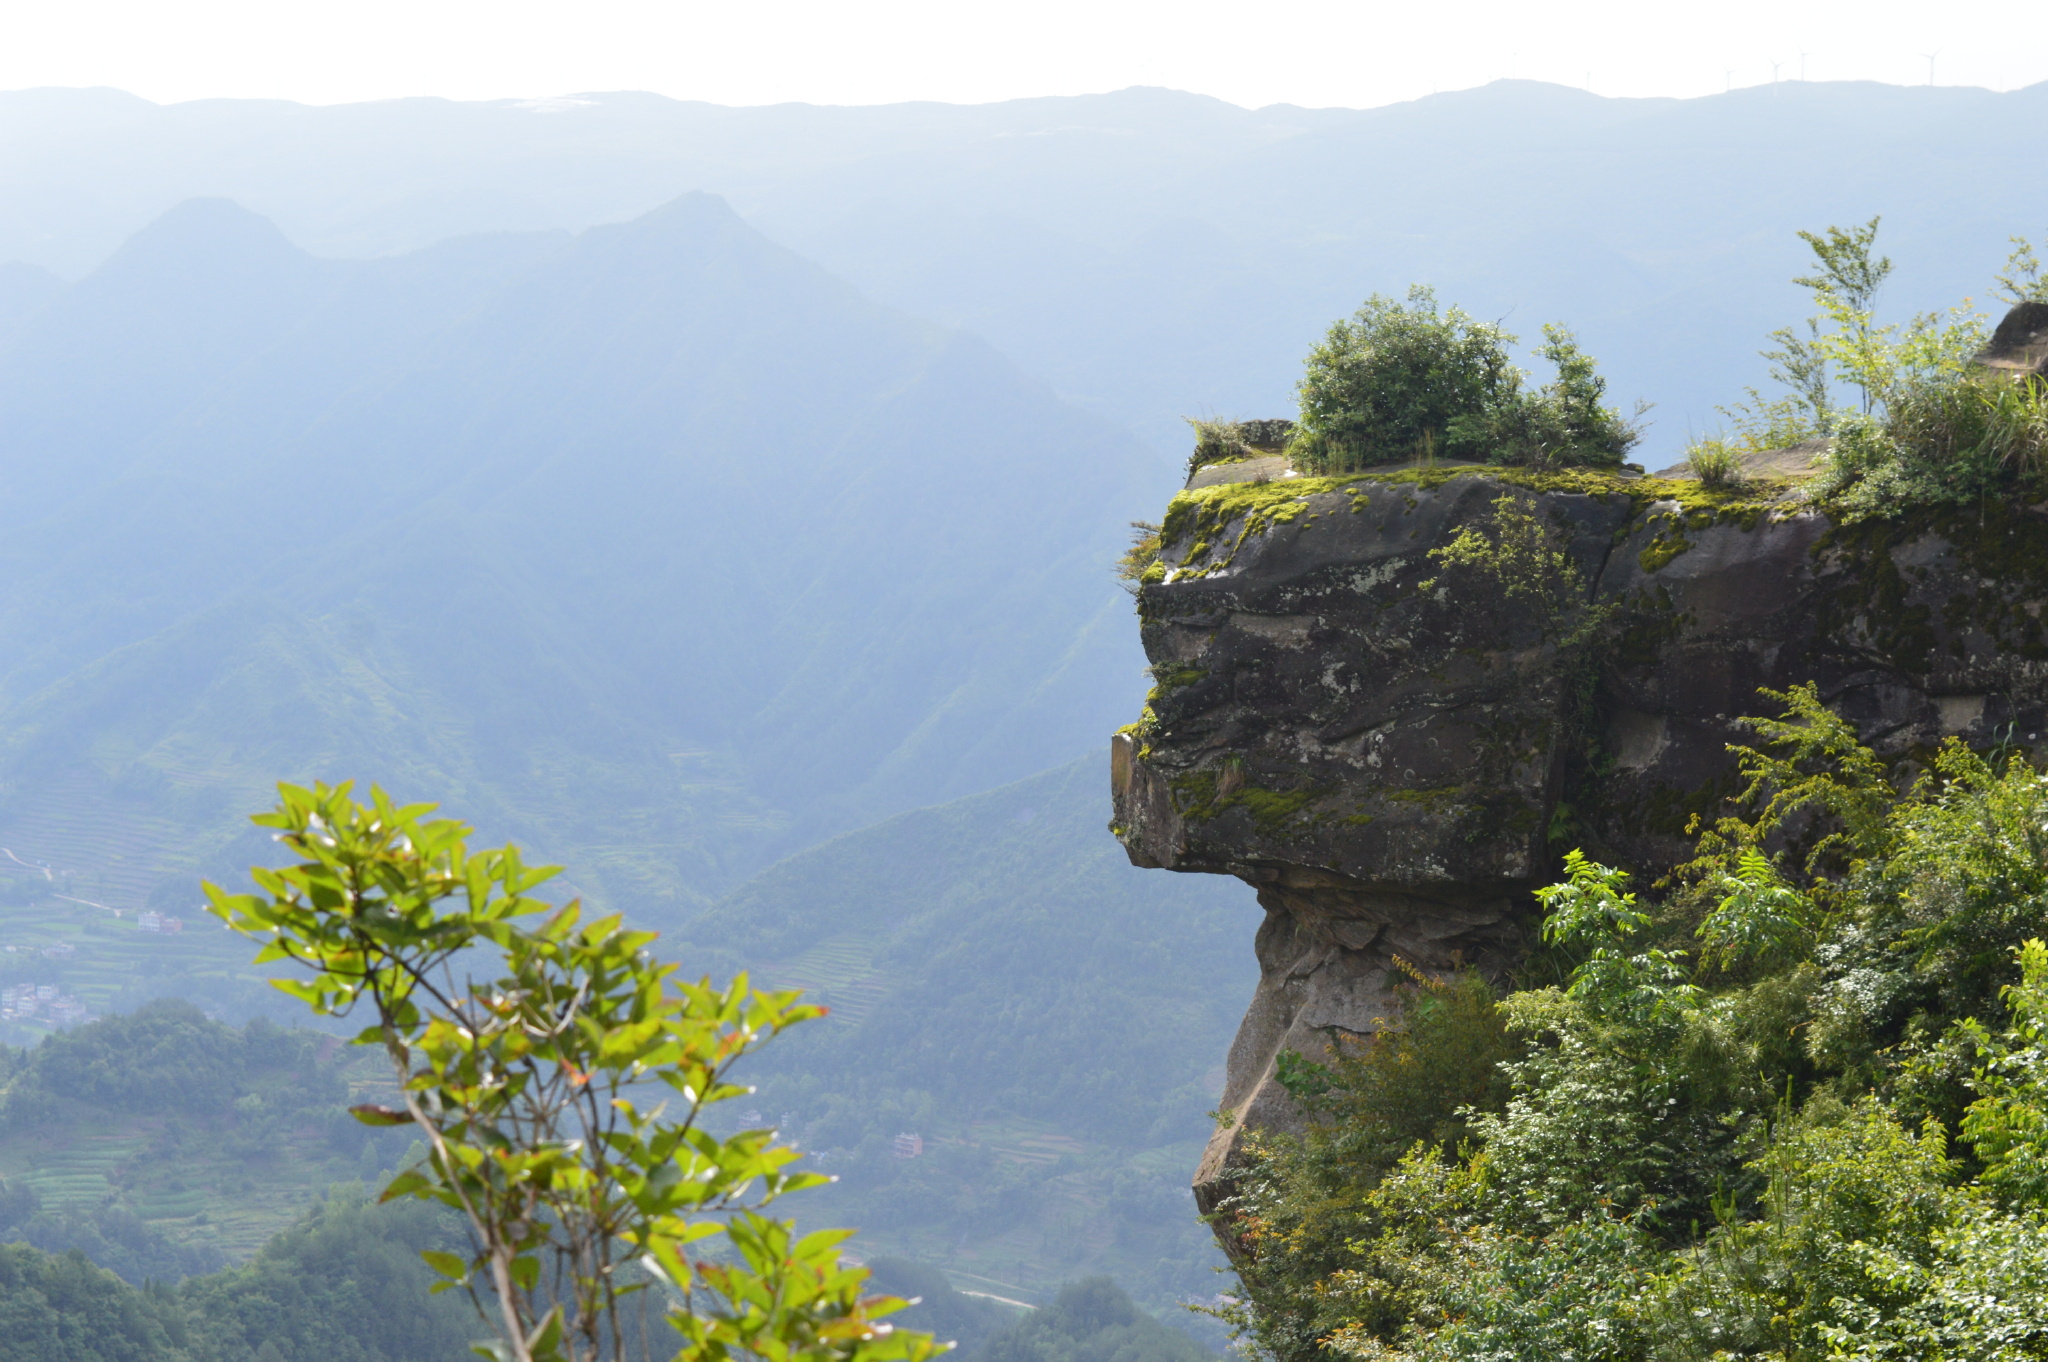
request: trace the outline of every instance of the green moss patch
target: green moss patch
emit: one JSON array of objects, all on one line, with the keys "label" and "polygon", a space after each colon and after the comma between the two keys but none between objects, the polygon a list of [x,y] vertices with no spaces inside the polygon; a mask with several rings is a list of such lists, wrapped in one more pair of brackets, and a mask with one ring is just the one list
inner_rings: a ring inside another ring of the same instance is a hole
[{"label": "green moss patch", "polygon": [[1646,574],[1654,574],[1694,545],[1675,530],[1655,537],[1638,555],[1639,565]]},{"label": "green moss patch", "polygon": [[[1228,566],[1244,543],[1278,525],[1289,524],[1310,510],[1311,497],[1334,492],[1348,492],[1355,513],[1370,504],[1369,490],[1375,486],[1437,490],[1459,479],[1479,479],[1532,492],[1629,497],[1638,520],[1649,506],[1664,503],[1676,526],[1697,530],[1728,522],[1750,530],[1770,515],[1799,507],[1797,480],[1771,481],[1713,490],[1691,480],[1625,477],[1613,472],[1583,468],[1549,470],[1467,465],[1433,466],[1256,483],[1221,484],[1179,493],[1168,506],[1160,538],[1166,543],[1189,543],[1177,570],[1180,575],[1201,576]],[[1655,571],[1691,546],[1681,533],[1661,537],[1642,563],[1646,571]]]},{"label": "green moss patch", "polygon": [[[1830,631],[1851,628],[1858,620],[1880,649],[1910,671],[1930,666],[1937,646],[1937,612],[1956,652],[1965,651],[1973,631],[1993,640],[1999,650],[2030,660],[2048,659],[2048,624],[2037,613],[2048,598],[2048,523],[2032,511],[2002,503],[1988,503],[1981,507],[1920,508],[1899,516],[1831,526],[1815,546],[1815,557],[1842,559],[1838,587],[1824,607],[1822,625]],[[1931,536],[1950,545],[1959,561],[1960,577],[1980,584],[1937,604],[1908,602],[1915,583],[1893,557],[1893,550]]]},{"label": "green moss patch", "polygon": [[1247,809],[1260,832],[1276,833],[1329,791],[1315,785],[1292,791],[1273,791],[1241,783],[1242,764],[1232,758],[1233,768],[1221,776],[1213,769],[1199,769],[1169,778],[1176,811],[1190,822],[1206,822],[1237,806]]},{"label": "green moss patch", "polygon": [[1290,792],[1275,792],[1247,786],[1229,796],[1227,802],[1235,802],[1249,809],[1256,825],[1263,831],[1277,831],[1326,792],[1316,787]]},{"label": "green moss patch", "polygon": [[1152,668],[1156,683],[1148,699],[1148,704],[1171,691],[1191,686],[1206,677],[1208,673],[1207,669],[1185,665],[1175,666],[1159,665]]}]

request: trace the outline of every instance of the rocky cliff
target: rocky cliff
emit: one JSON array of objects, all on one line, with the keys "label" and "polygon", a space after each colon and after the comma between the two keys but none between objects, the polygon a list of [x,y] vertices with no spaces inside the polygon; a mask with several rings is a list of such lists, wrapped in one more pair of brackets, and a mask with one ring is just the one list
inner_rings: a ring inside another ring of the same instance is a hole
[{"label": "rocky cliff", "polygon": [[1213,483],[1174,499],[1137,601],[1156,684],[1142,720],[1113,739],[1114,828],[1136,865],[1237,876],[1256,886],[1267,916],[1255,942],[1263,977],[1229,1055],[1222,1126],[1195,1176],[1198,1202],[1213,1206],[1244,1128],[1297,1119],[1272,1070],[1283,1048],[1318,1055],[1333,1034],[1370,1032],[1384,1011],[1397,960],[1435,972],[1467,962],[1500,974],[1526,946],[1533,924],[1531,889],[1549,880],[1569,847],[1654,877],[1680,858],[1690,815],[1714,813],[1735,785],[1727,744],[1748,738],[1737,719],[1776,708],[1758,692],[1810,681],[1881,750],[1902,754],[1958,734],[1975,743],[2038,744],[2048,727],[2048,507],[1977,506],[1841,526],[1810,506],[1792,480],[1718,493],[1672,479],[1466,468],[1396,470],[1342,478]]}]

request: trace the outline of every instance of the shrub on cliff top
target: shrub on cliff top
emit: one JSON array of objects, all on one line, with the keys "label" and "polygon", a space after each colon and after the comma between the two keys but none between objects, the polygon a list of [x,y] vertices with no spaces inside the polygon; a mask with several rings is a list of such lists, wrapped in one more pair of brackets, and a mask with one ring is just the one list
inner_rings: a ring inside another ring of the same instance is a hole
[{"label": "shrub on cliff top", "polygon": [[1184,417],[1196,437],[1185,468],[1189,478],[1205,466],[1242,461],[1285,449],[1294,435],[1295,422],[1282,419],[1227,420],[1215,418]]},{"label": "shrub on cliff top", "polygon": [[1432,462],[1441,457],[1534,467],[1617,466],[1638,437],[1634,424],[1603,404],[1605,381],[1569,331],[1549,325],[1537,353],[1556,367],[1556,379],[1533,392],[1524,387],[1524,374],[1511,363],[1506,349],[1516,340],[1496,324],[1480,322],[1456,307],[1441,310],[1431,289],[1415,285],[1404,303],[1376,294],[1351,318],[1339,320],[1310,355],[1298,389],[1302,418],[1288,453],[1305,472],[1333,473],[1404,461]]},{"label": "shrub on cliff top", "polygon": [[[1811,292],[1817,311],[1801,332],[1790,327],[1771,333],[1779,347],[1763,354],[1788,395],[1768,400],[1752,389],[1749,402],[1730,410],[1741,446],[1759,452],[1822,436],[1831,440],[1830,457],[1812,493],[1844,521],[1892,513],[1911,506],[1958,505],[2015,492],[2033,498],[2048,474],[2048,390],[2037,373],[2001,371],[1974,362],[1987,337],[1983,318],[1967,300],[1946,312],[1921,313],[1895,325],[1877,322],[1877,300],[1893,264],[1876,250],[1879,218],[1856,227],[1799,233],[1813,253],[1815,270],[1793,281]],[[2015,303],[2038,303],[2047,290],[2031,245],[2016,237],[1998,292]],[[1836,379],[1856,396],[1853,404],[1838,404]]]},{"label": "shrub on cliff top", "polygon": [[1184,418],[1196,437],[1185,471],[1190,477],[1203,466],[1238,461],[1255,456],[1256,452],[1246,438],[1242,423],[1227,420],[1188,417]]},{"label": "shrub on cliff top", "polygon": [[1723,437],[1705,437],[1688,446],[1685,462],[1690,472],[1705,487],[1711,490],[1731,489],[1741,485],[1743,478],[1740,448]]},{"label": "shrub on cliff top", "polygon": [[1318,471],[1338,471],[1441,454],[1470,457],[1476,422],[1511,402],[1520,384],[1506,351],[1513,338],[1496,325],[1477,321],[1457,307],[1441,310],[1430,288],[1411,287],[1405,304],[1378,294],[1370,297],[1352,318],[1338,320],[1310,355],[1298,389],[1302,417],[1293,448],[1296,464]]}]

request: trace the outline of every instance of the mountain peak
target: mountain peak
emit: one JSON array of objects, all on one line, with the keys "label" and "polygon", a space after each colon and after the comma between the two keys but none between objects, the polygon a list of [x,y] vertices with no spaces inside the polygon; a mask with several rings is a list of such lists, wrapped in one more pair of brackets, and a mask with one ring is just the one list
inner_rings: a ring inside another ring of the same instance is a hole
[{"label": "mountain peak", "polygon": [[224,267],[236,273],[282,265],[302,267],[313,264],[313,258],[294,244],[268,219],[226,198],[194,198],[178,203],[132,236],[97,273],[103,275],[155,270],[162,267]]}]

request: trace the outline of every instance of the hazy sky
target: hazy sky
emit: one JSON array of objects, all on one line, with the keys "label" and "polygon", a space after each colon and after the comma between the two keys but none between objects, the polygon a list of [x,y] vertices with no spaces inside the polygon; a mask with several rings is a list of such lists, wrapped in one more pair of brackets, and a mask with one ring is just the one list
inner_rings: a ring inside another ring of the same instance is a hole
[{"label": "hazy sky", "polygon": [[112,85],[164,102],[215,96],[261,96],[327,103],[421,94],[477,99],[634,88],[725,103],[873,103],[917,98],[969,102],[1157,84],[1212,94],[1240,104],[1375,105],[1509,76],[1550,80],[1613,95],[1691,95],[1797,77],[1915,83],[1934,81],[2006,89],[2048,78],[2048,6],[2004,0],[1975,4],[1738,0],[1539,3],[1322,0],[1000,0],[391,0],[0,0],[0,87]]}]

